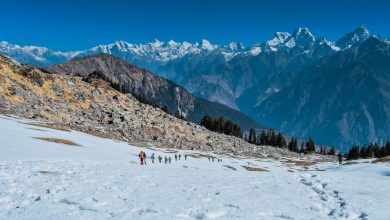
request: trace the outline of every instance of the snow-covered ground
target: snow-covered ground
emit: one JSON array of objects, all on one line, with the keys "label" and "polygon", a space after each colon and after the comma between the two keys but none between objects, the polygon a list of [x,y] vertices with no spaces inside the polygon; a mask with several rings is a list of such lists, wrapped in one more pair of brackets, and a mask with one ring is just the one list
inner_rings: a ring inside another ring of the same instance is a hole
[{"label": "snow-covered ground", "polygon": [[[100,138],[74,131],[62,131],[26,124],[27,120],[0,117],[0,219],[390,219],[390,187],[390,167],[386,164],[371,164],[364,160],[354,165],[339,166],[331,163],[323,163],[312,166],[307,170],[293,164],[275,160],[220,157],[224,162],[211,162],[206,158],[189,156],[187,160],[182,157],[180,161],[174,161],[174,151],[160,148],[140,148],[121,142]],[[172,164],[156,163],[152,164],[149,158],[147,166],[140,166],[137,155],[141,149],[148,155],[172,156]],[[75,142],[81,146],[66,145],[38,139],[48,137],[65,139]],[[247,171],[243,166],[266,169],[270,172]],[[180,151],[176,153],[192,155],[195,151]],[[197,153],[212,155],[206,151]]]}]

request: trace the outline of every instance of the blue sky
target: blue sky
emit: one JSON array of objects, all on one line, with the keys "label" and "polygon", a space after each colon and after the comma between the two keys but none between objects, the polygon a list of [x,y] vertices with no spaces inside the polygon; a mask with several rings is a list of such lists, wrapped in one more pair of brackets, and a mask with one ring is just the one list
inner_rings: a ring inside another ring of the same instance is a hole
[{"label": "blue sky", "polygon": [[154,39],[196,42],[204,38],[209,40],[213,43],[223,44],[232,41],[239,41],[247,45],[257,42],[261,42],[271,38],[276,31],[286,31],[290,32],[299,27],[308,27],[315,36],[321,36],[334,40],[361,25],[365,25],[373,33],[390,37],[390,1],[384,0],[326,0],[235,0],[211,0],[207,1],[199,0],[139,0],[135,1],[113,0],[109,1],[95,0],[77,0],[63,1],[37,0],[33,1],[19,0],[0,0],[1,24],[0,40],[4,40],[21,45],[36,45],[45,46],[57,50],[65,50],[85,49],[98,44],[104,44],[119,40],[137,43],[150,41]]}]

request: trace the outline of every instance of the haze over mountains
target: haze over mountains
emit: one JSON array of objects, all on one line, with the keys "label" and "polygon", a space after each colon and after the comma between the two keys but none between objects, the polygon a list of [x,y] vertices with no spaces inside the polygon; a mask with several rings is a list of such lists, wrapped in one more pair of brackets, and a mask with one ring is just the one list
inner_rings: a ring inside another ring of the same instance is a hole
[{"label": "haze over mountains", "polygon": [[271,40],[245,47],[240,42],[233,42],[227,45],[214,45],[206,40],[196,43],[161,42],[157,40],[144,44],[132,44],[120,41],[107,45],[100,45],[84,51],[58,52],[42,47],[12,45],[4,41],[0,43],[0,52],[5,54],[21,62],[45,66],[67,61],[73,58],[102,53],[118,56],[131,63],[147,69],[180,85],[196,96],[221,103],[246,113],[262,125],[273,127],[287,134],[313,138],[324,144],[330,144],[340,148],[350,147],[353,143],[360,144],[389,139],[390,109],[390,88],[389,83],[390,65],[389,40],[373,35],[364,27],[360,27],[345,35],[335,42],[314,36],[307,28],[300,28],[290,33],[278,31]]}]

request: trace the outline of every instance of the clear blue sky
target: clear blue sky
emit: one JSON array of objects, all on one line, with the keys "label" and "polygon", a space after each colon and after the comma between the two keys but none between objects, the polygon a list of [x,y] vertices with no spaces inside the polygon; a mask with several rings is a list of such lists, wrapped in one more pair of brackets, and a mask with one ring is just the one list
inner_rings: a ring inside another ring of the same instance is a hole
[{"label": "clear blue sky", "polygon": [[270,39],[276,31],[291,31],[299,27],[308,27],[317,36],[322,36],[334,40],[361,25],[365,25],[373,33],[390,37],[390,1],[386,0],[260,0],[211,0],[207,1],[199,0],[137,0],[132,1],[116,0],[105,1],[99,0],[57,0],[30,0],[0,0],[1,25],[0,40],[4,40],[21,45],[36,45],[45,46],[57,50],[65,50],[86,49],[94,45],[108,43],[118,40],[124,40],[136,43],[147,42],[157,38],[161,40],[170,40],[195,42],[204,38],[209,40],[213,43],[221,44],[236,40],[248,45]]}]

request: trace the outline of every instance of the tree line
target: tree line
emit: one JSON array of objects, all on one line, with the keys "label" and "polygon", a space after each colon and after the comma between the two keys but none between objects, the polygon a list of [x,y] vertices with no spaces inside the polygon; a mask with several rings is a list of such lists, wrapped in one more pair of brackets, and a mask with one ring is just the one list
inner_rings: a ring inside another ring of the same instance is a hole
[{"label": "tree line", "polygon": [[206,114],[201,120],[200,124],[209,130],[228,135],[234,136],[242,139],[243,137],[243,132],[240,126],[232,121],[228,120],[223,117],[222,116],[217,119],[215,119],[210,116]]},{"label": "tree line", "polygon": [[235,136],[244,140],[251,144],[260,145],[267,145],[275,147],[284,148],[294,152],[307,154],[308,153],[317,153],[325,155],[335,155],[336,151],[334,147],[329,149],[321,146],[317,152],[316,147],[314,140],[310,138],[306,141],[301,141],[300,145],[298,144],[298,140],[296,137],[292,137],[288,143],[287,143],[286,139],[282,133],[278,132],[271,128],[267,129],[262,129],[257,132],[255,128],[250,128],[248,133],[243,134],[242,128],[237,124],[231,121],[232,120],[227,120],[222,117],[218,118],[213,118],[209,115],[205,115],[201,120],[201,126],[203,126],[209,130],[216,132],[225,134]]},{"label": "tree line", "polygon": [[382,146],[378,145],[377,143],[373,143],[369,145],[368,146],[364,145],[360,147],[356,145],[355,145],[350,149],[346,156],[348,160],[353,160],[362,158],[366,159],[367,158],[372,158],[374,157],[379,158],[383,157],[388,156],[390,155],[390,141],[388,141]]}]

